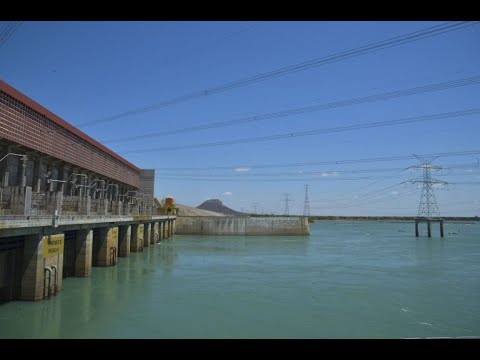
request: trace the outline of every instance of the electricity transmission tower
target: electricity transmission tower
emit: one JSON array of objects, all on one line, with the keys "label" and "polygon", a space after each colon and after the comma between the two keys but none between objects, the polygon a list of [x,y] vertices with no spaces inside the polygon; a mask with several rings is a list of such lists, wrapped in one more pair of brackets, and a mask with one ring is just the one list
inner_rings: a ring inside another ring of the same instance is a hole
[{"label": "electricity transmission tower", "polygon": [[414,179],[406,181],[413,184],[418,183],[423,183],[419,204],[417,217],[421,217],[432,218],[436,217],[440,218],[440,214],[434,192],[433,187],[435,185],[447,185],[448,183],[444,181],[433,179],[431,176],[431,171],[433,171],[444,169],[439,166],[434,166],[431,164],[436,158],[429,161],[414,154],[414,155],[421,163],[421,165],[412,166],[408,168],[418,169],[422,169],[423,173],[423,179]]},{"label": "electricity transmission tower", "polygon": [[289,202],[290,202],[294,201],[290,199],[291,194],[287,193],[285,193],[283,194],[284,198],[283,201],[285,202],[284,215],[289,215]]},{"label": "electricity transmission tower", "polygon": [[310,208],[309,203],[308,190],[309,186],[307,183],[305,186],[305,193],[304,208],[303,215],[306,216],[310,216]]}]

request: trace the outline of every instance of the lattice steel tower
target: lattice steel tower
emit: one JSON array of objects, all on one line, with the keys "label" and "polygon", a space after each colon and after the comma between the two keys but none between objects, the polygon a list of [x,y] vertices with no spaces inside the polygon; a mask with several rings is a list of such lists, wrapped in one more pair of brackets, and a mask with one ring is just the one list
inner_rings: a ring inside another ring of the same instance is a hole
[{"label": "lattice steel tower", "polygon": [[433,185],[447,185],[448,183],[440,180],[432,179],[431,174],[431,170],[440,170],[444,168],[438,166],[434,166],[431,164],[435,159],[428,161],[414,154],[414,156],[423,164],[410,167],[416,169],[422,169],[423,173],[423,179],[414,179],[407,181],[413,184],[416,183],[422,183],[423,185],[418,208],[418,212],[417,217],[423,217],[432,218],[436,217],[440,218],[440,214],[433,188]]},{"label": "lattice steel tower", "polygon": [[307,183],[305,186],[305,193],[304,208],[303,215],[306,216],[310,216],[310,210],[309,201],[308,190],[309,186]]},{"label": "lattice steel tower", "polygon": [[284,215],[289,215],[289,202],[293,201],[289,198],[292,195],[288,193],[285,193],[283,194],[284,198],[283,200],[285,203]]}]

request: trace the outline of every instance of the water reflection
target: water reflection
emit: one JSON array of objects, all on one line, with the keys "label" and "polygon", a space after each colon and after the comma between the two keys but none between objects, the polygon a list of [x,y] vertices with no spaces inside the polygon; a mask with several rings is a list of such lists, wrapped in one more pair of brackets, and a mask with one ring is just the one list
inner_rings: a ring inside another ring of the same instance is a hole
[{"label": "water reflection", "polygon": [[173,269],[175,261],[176,261],[177,255],[175,240],[173,238],[161,241],[158,245],[160,264],[165,272],[170,273]]},{"label": "water reflection", "polygon": [[445,244],[447,240],[443,238],[437,237],[439,238],[431,237],[433,238],[424,237],[416,238],[415,245],[416,255],[417,261],[422,262],[427,262],[440,261],[444,258]]},{"label": "water reflection", "polygon": [[246,237],[241,236],[239,237],[223,237],[221,241],[224,250],[231,253],[236,253],[243,252],[245,251],[246,243]]},{"label": "water reflection", "polygon": [[40,311],[36,311],[31,307],[29,313],[31,314],[30,321],[30,325],[26,333],[18,337],[45,338],[59,338],[61,334],[60,324],[62,315],[62,305],[60,300],[59,302],[56,296],[54,299],[43,301],[40,305]]}]

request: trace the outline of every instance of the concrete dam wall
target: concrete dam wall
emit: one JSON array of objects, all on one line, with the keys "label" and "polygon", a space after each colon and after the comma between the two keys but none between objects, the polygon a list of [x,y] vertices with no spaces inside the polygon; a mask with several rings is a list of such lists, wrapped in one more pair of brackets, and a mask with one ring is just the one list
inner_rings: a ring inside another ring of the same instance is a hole
[{"label": "concrete dam wall", "polygon": [[248,217],[202,217],[177,217],[176,222],[175,233],[181,235],[310,235],[308,219],[303,217],[256,217],[252,218]]}]

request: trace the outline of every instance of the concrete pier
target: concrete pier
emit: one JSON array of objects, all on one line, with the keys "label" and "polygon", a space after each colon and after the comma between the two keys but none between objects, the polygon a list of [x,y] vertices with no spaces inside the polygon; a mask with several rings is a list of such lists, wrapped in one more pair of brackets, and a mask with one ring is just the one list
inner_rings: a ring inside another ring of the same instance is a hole
[{"label": "concrete pier", "polygon": [[0,290],[0,301],[17,299],[22,300],[42,300],[55,295],[62,290],[63,278],[69,276],[87,277],[92,275],[92,267],[116,266],[118,256],[128,256],[131,251],[142,251],[145,244],[144,223],[150,228],[147,246],[156,243],[155,237],[160,228],[163,221],[167,232],[168,221],[173,232],[175,219],[158,216],[142,216],[138,218],[130,216],[104,217],[74,217],[65,215],[57,217],[54,221],[49,217],[17,216],[13,218],[9,216],[0,217],[0,245],[4,245],[4,258],[11,264],[2,278],[3,286]]},{"label": "concrete pier", "polygon": [[121,257],[125,257],[130,255],[131,233],[131,226],[129,225],[125,225],[123,226],[119,226],[119,247],[118,256]]},{"label": "concrete pier", "polygon": [[102,267],[115,265],[118,252],[118,227],[103,227],[99,229],[98,233],[99,235],[97,239],[94,234],[93,243],[93,256],[92,258],[93,266],[98,266]]},{"label": "concrete pier", "polygon": [[423,218],[419,218],[415,219],[415,236],[419,238],[419,223],[427,223],[427,235],[428,237],[432,237],[432,231],[431,224],[437,222],[439,223],[440,231],[440,237],[444,237],[444,228],[443,223],[444,225],[444,221],[443,219]]},{"label": "concrete pier", "polygon": [[159,237],[158,241],[160,241],[164,239],[164,222],[162,221],[158,223],[159,231]]},{"label": "concrete pier", "polygon": [[76,236],[75,267],[74,272],[75,276],[82,277],[87,277],[91,275],[92,271],[92,255],[93,235],[93,231],[89,229],[83,230],[78,230]]},{"label": "concrete pier", "polygon": [[21,285],[20,300],[39,300],[55,294],[62,289],[63,252],[64,238],[64,234],[54,234],[48,235],[38,234],[25,237],[23,252],[23,261]]},{"label": "concrete pier", "polygon": [[149,247],[150,243],[151,230],[151,223],[145,223],[144,226],[144,233],[143,246],[145,247]]},{"label": "concrete pier", "polygon": [[158,241],[158,223],[152,223],[151,226],[151,231],[150,244],[156,244]]},{"label": "concrete pier", "polygon": [[133,252],[138,252],[143,250],[144,227],[144,225],[142,224],[133,224],[131,228],[131,238],[130,251]]}]

